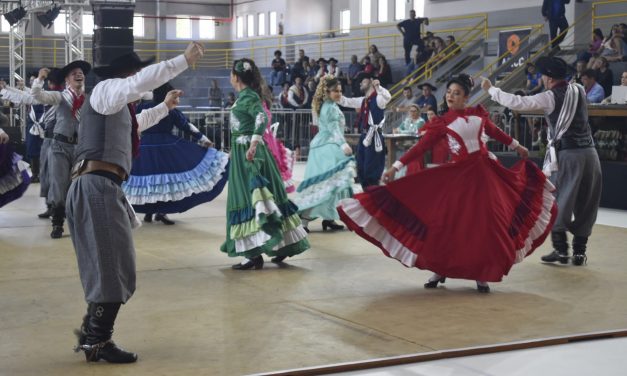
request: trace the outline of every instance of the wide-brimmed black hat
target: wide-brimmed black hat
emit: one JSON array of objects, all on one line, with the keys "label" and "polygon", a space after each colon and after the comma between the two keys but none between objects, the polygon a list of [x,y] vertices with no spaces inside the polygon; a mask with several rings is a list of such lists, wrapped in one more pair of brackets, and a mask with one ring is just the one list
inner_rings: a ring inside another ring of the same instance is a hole
[{"label": "wide-brimmed black hat", "polygon": [[338,59],[337,61],[334,57],[331,57],[331,59],[330,57],[328,61],[330,64],[333,60],[335,63],[338,63]]},{"label": "wide-brimmed black hat", "polygon": [[436,91],[437,89],[436,87],[429,83],[424,83],[416,86],[422,90],[423,90],[424,86],[425,86],[429,87],[432,91]]},{"label": "wide-brimmed black hat", "polygon": [[317,61],[317,63],[320,63],[321,61],[325,63],[327,63],[329,62],[325,59],[321,57],[321,59],[320,57]]},{"label": "wide-brimmed black hat", "polygon": [[373,79],[374,77],[375,76],[371,73],[367,73],[369,72],[361,71],[363,72],[359,72],[357,77],[359,81],[362,81],[364,79]]},{"label": "wide-brimmed black hat", "polygon": [[101,77],[113,77],[122,72],[126,72],[138,70],[152,64],[155,60],[154,56],[146,60],[141,60],[137,53],[133,51],[114,58],[108,65],[95,67],[93,68],[95,74]]},{"label": "wide-brimmed black hat", "polygon": [[556,79],[565,79],[568,72],[568,65],[563,59],[555,57],[540,57],[536,62],[536,66],[538,71],[543,75]]},{"label": "wide-brimmed black hat", "polygon": [[80,68],[85,76],[86,75],[87,75],[91,69],[91,65],[87,62],[82,60],[76,60],[61,68],[60,73],[61,76],[64,80],[70,72],[76,68]]}]

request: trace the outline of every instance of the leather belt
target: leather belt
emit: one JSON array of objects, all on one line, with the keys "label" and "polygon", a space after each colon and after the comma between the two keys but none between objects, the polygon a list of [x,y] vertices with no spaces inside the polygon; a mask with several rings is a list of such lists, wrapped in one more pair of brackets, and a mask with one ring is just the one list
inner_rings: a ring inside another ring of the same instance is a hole
[{"label": "leather belt", "polygon": [[72,172],[72,179],[82,175],[99,171],[107,172],[113,174],[119,178],[124,182],[128,176],[123,168],[115,164],[103,161],[95,160],[82,160],[75,165]]},{"label": "leather belt", "polygon": [[59,141],[66,143],[72,144],[76,144],[77,142],[77,137],[67,137],[61,134],[59,134],[55,133],[52,138]]}]

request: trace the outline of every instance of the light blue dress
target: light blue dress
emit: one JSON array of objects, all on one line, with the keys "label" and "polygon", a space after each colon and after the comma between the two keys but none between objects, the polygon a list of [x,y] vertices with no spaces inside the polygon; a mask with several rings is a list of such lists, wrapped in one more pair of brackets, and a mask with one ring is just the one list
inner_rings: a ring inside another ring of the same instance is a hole
[{"label": "light blue dress", "polygon": [[355,175],[355,160],[353,156],[345,156],[343,147],[346,143],[343,133],[346,119],[337,104],[331,101],[325,101],[321,108],[319,119],[319,133],[311,140],[304,179],[297,188],[298,196],[294,201],[299,208],[299,213],[303,217],[312,219],[319,217],[326,220],[338,220],[339,216],[336,207],[341,199],[352,197],[353,193],[352,188]]}]

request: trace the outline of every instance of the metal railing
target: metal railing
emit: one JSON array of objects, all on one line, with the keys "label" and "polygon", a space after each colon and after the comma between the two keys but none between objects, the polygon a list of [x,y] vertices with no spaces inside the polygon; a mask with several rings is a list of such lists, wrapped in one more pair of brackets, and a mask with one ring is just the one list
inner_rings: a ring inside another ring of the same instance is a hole
[{"label": "metal railing", "polygon": [[593,32],[595,28],[601,28],[606,33],[610,32],[609,28],[611,23],[617,22],[618,18],[620,22],[624,22],[627,17],[627,0],[609,0],[605,1],[601,1],[592,3],[592,18],[591,29]]}]

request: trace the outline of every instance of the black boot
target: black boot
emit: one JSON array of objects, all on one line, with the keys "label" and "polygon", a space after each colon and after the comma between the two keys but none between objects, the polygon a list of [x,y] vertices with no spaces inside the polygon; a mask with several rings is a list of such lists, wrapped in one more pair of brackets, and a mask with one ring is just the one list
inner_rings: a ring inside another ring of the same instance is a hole
[{"label": "black boot", "polygon": [[272,263],[279,264],[283,263],[283,261],[289,256],[282,255],[280,256],[276,256],[273,258],[271,260]]},{"label": "black boot", "polygon": [[111,363],[131,363],[137,361],[137,354],[123,350],[114,343],[111,339],[115,320],[120,307],[122,303],[90,303],[88,309],[87,324],[84,332],[84,344],[80,345],[81,337],[79,337],[79,350],[84,350],[87,362],[96,362],[102,359]]},{"label": "black boot", "polygon": [[168,225],[174,225],[175,223],[175,222],[169,219],[166,214],[158,213],[155,216],[155,221],[161,221],[163,224]]},{"label": "black boot", "polygon": [[562,264],[567,264],[569,256],[568,255],[568,245],[566,232],[552,232],[551,237],[554,249],[550,254],[541,257],[542,262],[558,262]]},{"label": "black boot", "polygon": [[587,248],[587,244],[588,238],[586,237],[574,236],[572,244],[573,252],[572,264],[576,266],[580,266],[587,263],[587,257],[585,254]]},{"label": "black boot", "polygon": [[50,218],[53,212],[52,210],[52,206],[48,204],[47,206],[47,210],[45,212],[38,214],[38,217],[42,219],[46,219]]},{"label": "black boot", "polygon": [[151,213],[147,214],[145,214],[144,218],[144,222],[151,223],[152,223],[153,219],[153,214]]},{"label": "black boot", "polygon": [[328,228],[333,231],[339,230],[343,230],[344,228],[344,226],[337,224],[335,221],[331,220],[323,220],[322,223],[323,232],[324,231],[328,230],[326,229]]},{"label": "black boot", "polygon": [[232,264],[232,269],[239,270],[247,270],[252,268],[257,269],[262,269],[264,264],[264,261],[263,256],[260,255],[250,259],[245,263],[244,264],[240,263],[233,265]]},{"label": "black boot", "polygon": [[89,323],[90,317],[88,312],[83,318],[82,323],[79,329],[74,329],[74,333],[77,338],[78,343],[76,347],[74,349],[75,353],[81,351],[81,346],[86,344],[87,331],[87,327]]},{"label": "black boot", "polygon": [[53,228],[50,235],[52,239],[57,239],[62,237],[64,231],[63,227],[65,216],[65,210],[64,206],[52,206],[52,214],[51,219]]}]

